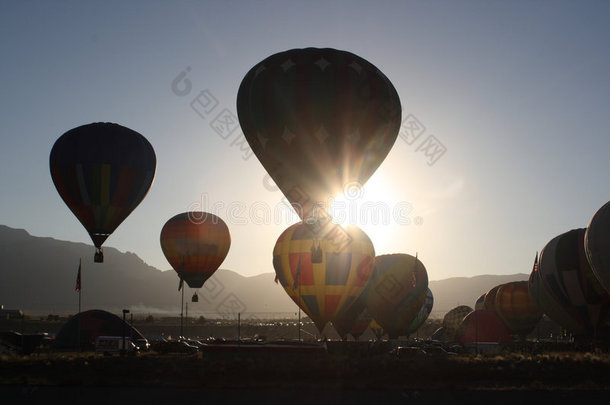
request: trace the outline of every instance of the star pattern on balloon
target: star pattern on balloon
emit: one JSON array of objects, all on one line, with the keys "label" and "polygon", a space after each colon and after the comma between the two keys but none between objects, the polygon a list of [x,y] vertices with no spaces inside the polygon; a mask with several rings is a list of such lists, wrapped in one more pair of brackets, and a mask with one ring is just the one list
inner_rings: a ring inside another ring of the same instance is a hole
[{"label": "star pattern on balloon", "polygon": [[288,127],[284,127],[284,132],[283,130],[282,138],[286,143],[290,144],[295,137],[296,137],[296,134],[295,134],[288,129]]},{"label": "star pattern on balloon", "polygon": [[327,66],[330,65],[330,61],[329,63],[325,58],[321,57],[321,58],[317,60],[314,64],[318,66],[323,72]]},{"label": "star pattern on balloon", "polygon": [[280,65],[284,72],[288,71],[291,67],[295,66],[295,63],[290,59],[288,59],[285,61]]},{"label": "star pattern on balloon", "polygon": [[348,65],[353,69],[360,75],[363,69],[358,63],[354,62]]},{"label": "star pattern on balloon", "polygon": [[319,130],[315,132],[315,137],[321,142],[319,143],[324,143],[329,136],[330,136],[328,132],[326,130],[324,126],[321,126]]}]

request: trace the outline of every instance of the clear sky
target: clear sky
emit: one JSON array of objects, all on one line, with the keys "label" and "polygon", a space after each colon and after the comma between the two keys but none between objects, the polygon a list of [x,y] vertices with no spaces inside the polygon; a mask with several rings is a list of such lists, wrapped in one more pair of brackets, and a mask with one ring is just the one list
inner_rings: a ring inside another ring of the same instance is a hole
[{"label": "clear sky", "polygon": [[[49,175],[48,156],[55,139],[74,126],[100,121],[116,122],[140,132],[151,142],[157,154],[157,174],[148,196],[104,244],[137,254],[146,262],[161,269],[170,269],[159,245],[159,233],[166,220],[178,213],[197,208],[215,212],[229,224],[233,246],[222,266],[247,276],[272,271],[272,250],[278,235],[294,221],[282,207],[282,194],[265,185],[265,171],[254,155],[249,160],[235,143],[239,130],[225,141],[209,126],[214,116],[200,117],[189,104],[205,89],[224,107],[235,114],[236,93],[243,77],[252,66],[273,53],[300,47],[332,47],[359,54],[388,75],[400,95],[405,123],[402,135],[411,140],[416,136],[404,129],[416,118],[426,131],[411,145],[400,136],[389,155],[352,204],[358,218],[366,203],[383,203],[401,217],[356,219],[373,241],[377,253],[418,253],[432,280],[456,276],[529,273],[535,255],[552,237],[571,229],[586,226],[593,213],[609,199],[608,187],[610,132],[610,3],[601,1],[405,1],[387,2],[329,1],[321,2],[261,1],[175,2],[163,1],[59,1],[55,2],[1,1],[0,6],[0,188],[0,223],[41,236],[90,243],[87,234],[59,197]],[[172,90],[173,80],[186,69],[191,91],[182,97]],[[447,152],[427,157],[420,146],[432,134]],[[263,218],[265,212],[280,213],[281,218]]]}]

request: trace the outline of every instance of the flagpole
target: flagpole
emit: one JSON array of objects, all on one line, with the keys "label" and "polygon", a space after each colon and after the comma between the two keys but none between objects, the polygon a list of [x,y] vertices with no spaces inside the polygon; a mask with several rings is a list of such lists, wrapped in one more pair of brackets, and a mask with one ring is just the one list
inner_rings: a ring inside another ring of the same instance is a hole
[{"label": "flagpole", "polygon": [[82,270],[81,263],[82,265],[82,260],[83,259],[79,258],[79,271],[80,279],[79,298],[79,303],[78,312],[80,315],[81,309],[81,303],[82,285],[82,273],[81,268]]}]

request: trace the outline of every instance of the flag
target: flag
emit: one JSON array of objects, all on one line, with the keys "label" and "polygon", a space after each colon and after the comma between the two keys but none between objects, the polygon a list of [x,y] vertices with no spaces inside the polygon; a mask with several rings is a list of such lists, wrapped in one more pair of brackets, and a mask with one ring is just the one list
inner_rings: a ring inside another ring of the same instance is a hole
[{"label": "flag", "polygon": [[178,273],[180,279],[178,289],[179,292],[183,287],[184,282],[183,278],[184,266],[184,262],[183,262]]},{"label": "flag", "polygon": [[536,255],[534,263],[532,272],[531,273],[528,281],[528,285],[530,289],[530,292],[533,287],[535,277],[537,277],[538,269],[539,265],[538,260],[538,252],[536,252]]},{"label": "flag", "polygon": [[293,289],[296,289],[300,282],[301,264],[301,257],[299,254],[299,259],[295,276],[294,284],[293,285]]},{"label": "flag", "polygon": [[79,261],[79,266],[76,281],[75,290],[76,292],[80,292],[81,290],[81,264]]}]

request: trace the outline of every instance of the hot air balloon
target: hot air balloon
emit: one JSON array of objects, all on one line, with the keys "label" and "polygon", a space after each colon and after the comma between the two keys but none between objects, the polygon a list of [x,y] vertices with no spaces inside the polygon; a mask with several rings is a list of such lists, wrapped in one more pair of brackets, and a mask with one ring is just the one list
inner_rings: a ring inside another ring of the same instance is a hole
[{"label": "hot air balloon", "polygon": [[425,298],[424,302],[420,310],[412,321],[407,328],[406,334],[409,335],[417,331],[425,322],[428,318],[432,310],[434,301],[433,295],[430,289],[428,289]]},{"label": "hot air balloon", "polygon": [[93,123],[69,130],[56,140],[50,154],[50,169],[52,179],[61,197],[88,232],[96,248],[95,262],[103,262],[102,244],[140,203],[146,195],[153,181],[156,165],[156,156],[150,143],[139,133],[123,126],[111,123]]},{"label": "hot air balloon", "polygon": [[483,303],[484,309],[491,311],[495,313],[496,311],[496,295],[498,290],[500,286],[499,285],[490,289],[485,295],[484,301]]},{"label": "hot air balloon", "polygon": [[462,321],[456,336],[460,344],[464,344],[480,342],[508,343],[512,341],[506,327],[496,314],[491,311],[484,309],[473,311],[466,315]]},{"label": "hot air balloon", "polygon": [[496,293],[495,314],[500,318],[511,334],[521,335],[522,339],[534,329],[542,316],[542,313],[528,291],[528,282],[524,281],[518,281],[516,282],[511,282],[500,285]]},{"label": "hot air balloon", "polygon": [[373,244],[365,233],[357,227],[342,228],[337,225],[332,225],[333,231],[316,234],[311,226],[301,222],[288,227],[278,239],[273,251],[273,264],[277,278],[287,293],[294,301],[312,320],[321,333],[328,321],[335,321],[337,316],[355,302],[362,292],[371,275],[375,256]]},{"label": "hot air balloon", "polygon": [[166,258],[182,280],[191,288],[201,288],[205,282],[217,270],[224,260],[230,248],[231,240],[228,227],[222,219],[210,213],[204,212],[185,212],[174,216],[166,222],[161,231],[160,238],[161,247]]},{"label": "hot air balloon", "polygon": [[484,293],[476,300],[474,309],[476,310],[479,309],[484,309],[484,302],[486,294],[487,293]]},{"label": "hot air balloon", "polygon": [[585,234],[585,251],[592,270],[600,283],[604,287],[606,291],[610,292],[610,202],[608,202],[596,212],[590,221]]},{"label": "hot air balloon", "polygon": [[444,316],[442,325],[443,327],[443,333],[445,341],[450,342],[455,340],[458,329],[464,317],[473,311],[473,309],[465,305],[461,305],[456,307],[451,310]]},{"label": "hot air balloon", "polygon": [[407,254],[392,254],[390,255],[380,255],[375,258],[375,270],[364,295],[367,307],[376,321],[381,325],[390,338],[394,339],[406,334],[407,329],[424,303],[428,286],[428,277],[425,267],[421,261],[415,257]]},{"label": "hot air balloon", "polygon": [[560,325],[579,337],[591,337],[604,327],[608,317],[610,306],[610,295],[603,288],[593,273],[584,253],[584,241],[585,229],[575,229],[554,238],[546,245],[541,253],[537,277],[533,277],[530,291],[532,296],[542,311]]},{"label": "hot air balloon", "polygon": [[251,148],[269,174],[303,220],[316,216],[316,207],[323,207],[349,184],[364,184],[382,162],[395,142],[401,122],[401,107],[398,95],[392,84],[382,72],[366,60],[349,52],[333,49],[306,48],[289,50],[272,55],[254,66],[245,76],[240,86],[237,99],[237,109],[240,125]]}]

